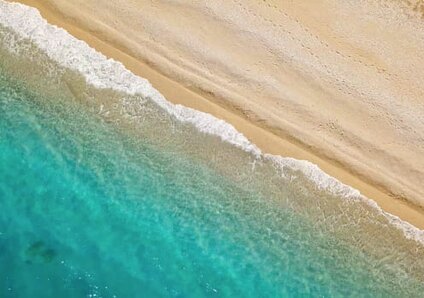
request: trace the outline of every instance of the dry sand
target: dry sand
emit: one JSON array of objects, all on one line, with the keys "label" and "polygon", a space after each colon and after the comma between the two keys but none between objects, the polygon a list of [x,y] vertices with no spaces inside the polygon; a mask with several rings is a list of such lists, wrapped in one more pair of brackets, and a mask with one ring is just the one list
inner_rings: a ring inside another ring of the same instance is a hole
[{"label": "dry sand", "polygon": [[424,97],[424,7],[421,0],[345,0],[270,1],[266,0],[224,0],[204,1],[166,0],[149,1],[139,0],[22,0],[18,2],[37,7],[50,22],[64,28],[106,55],[122,62],[135,73],[146,78],[171,101],[208,112],[231,123],[266,152],[312,161],[328,173],[373,199],[383,208],[424,230]]}]

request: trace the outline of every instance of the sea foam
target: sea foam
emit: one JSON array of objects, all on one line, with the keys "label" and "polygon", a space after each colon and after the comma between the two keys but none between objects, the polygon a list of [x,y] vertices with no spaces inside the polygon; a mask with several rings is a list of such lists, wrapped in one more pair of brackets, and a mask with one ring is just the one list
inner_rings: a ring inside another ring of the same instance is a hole
[{"label": "sea foam", "polygon": [[402,230],[407,238],[412,239],[424,244],[424,231],[419,229],[384,211],[373,201],[361,195],[359,191],[341,182],[327,174],[316,165],[308,161],[262,153],[260,149],[239,132],[230,124],[209,114],[167,101],[147,80],[132,73],[121,63],[109,58],[98,52],[87,44],[69,34],[66,30],[50,24],[42,17],[37,9],[18,3],[11,3],[0,0],[0,24],[12,30],[22,38],[30,40],[53,60],[61,66],[78,72],[84,75],[87,83],[99,89],[111,89],[133,95],[138,95],[151,100],[181,122],[193,124],[200,132],[217,136],[222,140],[254,155],[256,159],[270,160],[284,173],[285,169],[301,172],[304,176],[315,184],[317,188],[347,199],[359,199],[374,207],[380,212],[396,227]]}]

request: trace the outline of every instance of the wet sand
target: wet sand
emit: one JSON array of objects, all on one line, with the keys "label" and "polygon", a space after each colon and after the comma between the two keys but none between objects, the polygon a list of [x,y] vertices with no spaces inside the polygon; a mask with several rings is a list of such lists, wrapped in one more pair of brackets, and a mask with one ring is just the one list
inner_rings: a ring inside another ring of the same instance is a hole
[{"label": "wet sand", "polygon": [[229,122],[267,153],[278,154],[311,161],[339,180],[360,190],[363,194],[377,202],[381,207],[424,230],[424,103],[424,33],[420,8],[395,1],[360,1],[352,3],[328,0],[310,1],[298,1],[282,4],[277,1],[191,1],[131,1],[127,0],[107,1],[24,0],[19,2],[37,7],[48,21],[65,29],[106,55],[120,61],[136,74],[146,78],[170,101],[210,113]]}]

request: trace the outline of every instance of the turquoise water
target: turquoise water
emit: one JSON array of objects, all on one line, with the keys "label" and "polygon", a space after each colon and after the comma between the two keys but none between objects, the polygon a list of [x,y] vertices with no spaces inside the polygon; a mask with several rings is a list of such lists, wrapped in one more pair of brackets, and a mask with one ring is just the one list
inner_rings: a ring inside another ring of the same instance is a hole
[{"label": "turquoise water", "polygon": [[[318,297],[422,297],[424,290],[424,251],[421,245],[405,238],[402,232],[389,224],[386,218],[374,209],[359,201],[351,201],[320,191],[298,172],[286,172],[286,179],[267,161],[254,162],[254,157],[177,121],[147,100],[106,90],[100,91],[85,85],[80,76],[59,68],[29,45],[32,61],[1,50],[0,71],[0,297]],[[122,101],[130,104],[123,108]]]}]

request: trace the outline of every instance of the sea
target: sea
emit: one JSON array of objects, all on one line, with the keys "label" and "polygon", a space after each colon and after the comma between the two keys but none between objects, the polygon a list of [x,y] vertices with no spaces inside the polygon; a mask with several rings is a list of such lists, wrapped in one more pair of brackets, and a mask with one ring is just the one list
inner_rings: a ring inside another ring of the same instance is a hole
[{"label": "sea", "polygon": [[0,0],[0,297],[424,297],[424,232],[382,210],[374,201],[325,173],[310,162],[264,153],[231,125],[208,114],[170,103],[144,79],[133,74],[120,63],[104,56],[62,29],[47,23],[34,8]]}]

